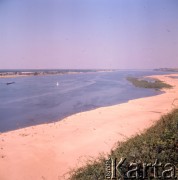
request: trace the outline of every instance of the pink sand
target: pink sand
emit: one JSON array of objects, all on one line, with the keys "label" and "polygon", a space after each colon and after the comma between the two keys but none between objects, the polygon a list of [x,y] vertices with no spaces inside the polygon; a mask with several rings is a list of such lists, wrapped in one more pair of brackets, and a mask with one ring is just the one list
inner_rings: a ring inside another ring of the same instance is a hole
[{"label": "pink sand", "polygon": [[174,86],[172,89],[164,89],[165,93],[155,96],[132,100],[126,103],[108,107],[104,107],[89,111],[76,114],[55,123],[39,125],[9,132],[0,134],[0,180],[63,180],[64,176],[63,175],[69,171],[69,169],[81,165],[85,160],[91,156],[96,157],[101,153],[109,153],[111,149],[115,147],[116,143],[144,131],[145,129],[150,127],[155,122],[159,120],[160,116],[169,112],[176,106],[178,107],[178,100],[173,101],[178,97],[178,79],[171,78],[166,75],[159,75],[157,76],[152,76]]}]

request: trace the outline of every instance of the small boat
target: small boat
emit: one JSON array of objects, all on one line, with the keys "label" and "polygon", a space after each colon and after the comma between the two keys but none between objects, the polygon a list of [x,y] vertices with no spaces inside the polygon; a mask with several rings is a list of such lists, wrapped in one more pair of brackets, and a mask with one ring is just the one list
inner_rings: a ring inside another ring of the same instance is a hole
[{"label": "small boat", "polygon": [[16,82],[7,82],[6,85],[14,84]]},{"label": "small boat", "polygon": [[57,81],[56,86],[59,86],[59,83]]}]

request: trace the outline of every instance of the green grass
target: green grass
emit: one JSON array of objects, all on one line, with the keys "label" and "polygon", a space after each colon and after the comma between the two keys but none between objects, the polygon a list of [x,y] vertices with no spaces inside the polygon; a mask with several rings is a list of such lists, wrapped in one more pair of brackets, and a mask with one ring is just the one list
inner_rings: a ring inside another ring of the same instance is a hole
[{"label": "green grass", "polygon": [[155,80],[154,82],[150,82],[145,80],[139,80],[138,78],[132,77],[127,77],[127,80],[133,84],[134,86],[144,88],[151,88],[158,89],[167,88],[171,88],[172,86],[163,82],[159,80]]},{"label": "green grass", "polygon": [[[178,164],[178,109],[175,109],[174,111],[164,116],[153,126],[143,133],[129,139],[125,142],[120,142],[115,150],[112,151],[107,159],[110,157],[119,159],[122,157],[126,157],[126,163],[132,162],[149,163],[154,163],[156,159],[163,164],[170,163],[174,164],[177,168]],[[105,180],[105,162],[106,158],[103,156],[101,156],[97,159],[88,161],[86,165],[78,169],[72,170],[70,173],[70,180]],[[178,176],[178,173],[175,174]]]}]

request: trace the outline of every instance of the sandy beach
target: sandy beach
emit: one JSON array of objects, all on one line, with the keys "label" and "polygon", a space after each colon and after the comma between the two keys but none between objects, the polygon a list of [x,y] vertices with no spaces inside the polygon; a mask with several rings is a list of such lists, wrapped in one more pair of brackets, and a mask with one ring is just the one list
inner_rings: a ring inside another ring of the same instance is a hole
[{"label": "sandy beach", "polygon": [[53,123],[34,126],[0,134],[0,180],[60,180],[67,179],[66,173],[72,168],[82,165],[88,157],[97,157],[101,153],[109,153],[112,147],[113,149],[118,141],[123,141],[132,136],[144,131],[144,130],[152,125],[164,114],[170,112],[173,108],[178,107],[178,79],[168,77],[171,76],[178,76],[178,74],[171,75],[162,75],[150,76],[159,79],[175,87],[171,89],[164,89],[162,94],[154,96],[131,100],[129,102],[107,107],[104,107],[89,111],[76,114],[66,118],[61,121]]}]

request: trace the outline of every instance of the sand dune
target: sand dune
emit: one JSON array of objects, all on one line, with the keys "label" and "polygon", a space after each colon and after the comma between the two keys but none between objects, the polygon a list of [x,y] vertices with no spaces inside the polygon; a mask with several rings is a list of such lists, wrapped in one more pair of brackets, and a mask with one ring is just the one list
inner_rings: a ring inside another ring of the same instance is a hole
[{"label": "sand dune", "polygon": [[97,157],[99,153],[109,153],[110,151],[115,145],[118,140],[122,141],[138,133],[143,132],[144,129],[150,127],[154,122],[160,118],[160,116],[169,112],[176,106],[178,106],[178,100],[174,100],[178,97],[178,79],[171,78],[167,75],[159,75],[155,76],[152,76],[174,86],[172,89],[164,89],[165,93],[155,96],[132,100],[126,103],[108,107],[104,107],[89,111],[73,115],[58,122],[54,123],[40,125],[0,134],[0,180],[63,180],[62,174],[63,175],[68,172],[69,169],[82,164],[89,156]]}]

